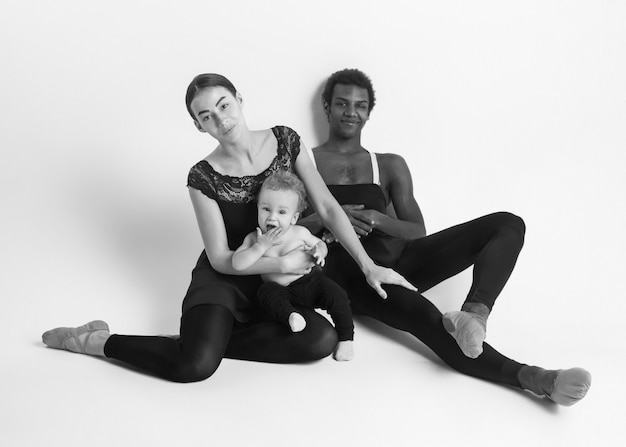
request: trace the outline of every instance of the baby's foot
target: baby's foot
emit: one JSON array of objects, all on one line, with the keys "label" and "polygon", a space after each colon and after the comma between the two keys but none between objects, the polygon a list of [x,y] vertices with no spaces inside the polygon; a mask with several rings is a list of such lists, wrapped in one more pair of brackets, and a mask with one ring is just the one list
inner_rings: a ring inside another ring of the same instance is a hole
[{"label": "baby's foot", "polygon": [[303,330],[306,326],[306,321],[302,315],[296,312],[292,312],[289,316],[288,321],[288,323],[293,333],[294,332],[299,332]]},{"label": "baby's foot", "polygon": [[480,315],[471,312],[459,311],[445,313],[442,319],[444,327],[455,339],[461,350],[467,357],[476,358],[483,352],[483,342],[486,336],[486,320]]},{"label": "baby's foot", "polygon": [[352,360],[354,356],[353,341],[351,340],[346,340],[344,341],[339,341],[336,347],[334,354],[334,359],[338,361],[348,361]]}]

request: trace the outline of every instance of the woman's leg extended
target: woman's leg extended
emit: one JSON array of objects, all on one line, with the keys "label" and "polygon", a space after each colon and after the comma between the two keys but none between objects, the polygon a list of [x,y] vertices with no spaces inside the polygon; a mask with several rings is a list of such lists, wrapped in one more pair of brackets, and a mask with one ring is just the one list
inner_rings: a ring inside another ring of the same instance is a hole
[{"label": "woman's leg extended", "polygon": [[231,336],[234,319],[231,312],[223,306],[207,304],[193,307],[181,317],[180,339],[173,339],[168,337],[113,335],[105,343],[104,352],[107,357],[119,360],[160,377],[177,382],[193,382],[203,380],[211,376],[218,368]]},{"label": "woman's leg extended", "polygon": [[472,286],[467,296],[466,303],[479,303],[491,310],[496,299],[506,283],[512,272],[524,242],[525,225],[522,219],[510,213],[502,212],[488,215],[447,229],[418,240],[411,241],[402,254],[396,266],[396,270],[412,282],[422,292],[474,265]]},{"label": "woman's leg extended", "polygon": [[331,354],[337,343],[337,335],[335,330],[328,320],[313,310],[296,306],[297,311],[306,319],[306,327],[300,332],[291,332],[290,327],[274,322],[263,322],[233,330],[225,355],[228,358],[277,363],[294,363],[311,361],[323,358]]}]

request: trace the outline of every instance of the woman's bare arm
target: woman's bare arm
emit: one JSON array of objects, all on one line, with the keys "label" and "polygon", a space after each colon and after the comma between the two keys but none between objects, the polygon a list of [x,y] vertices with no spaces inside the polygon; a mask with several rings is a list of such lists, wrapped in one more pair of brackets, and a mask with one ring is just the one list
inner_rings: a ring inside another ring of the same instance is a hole
[{"label": "woman's bare arm", "polygon": [[208,259],[213,267],[220,273],[234,275],[243,275],[277,273],[288,273],[307,274],[314,265],[309,255],[301,251],[294,251],[284,257],[262,257],[250,267],[242,270],[237,270],[233,267],[232,260],[233,252],[228,246],[225,226],[222,214],[216,201],[208,197],[198,190],[190,187],[189,192]]}]

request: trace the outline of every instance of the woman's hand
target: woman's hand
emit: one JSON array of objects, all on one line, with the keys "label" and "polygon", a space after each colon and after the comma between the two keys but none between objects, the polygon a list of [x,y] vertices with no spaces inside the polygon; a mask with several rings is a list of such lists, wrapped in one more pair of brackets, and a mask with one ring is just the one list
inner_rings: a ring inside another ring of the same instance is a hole
[{"label": "woman's hand", "polygon": [[387,268],[375,265],[365,274],[368,283],[383,299],[387,299],[387,294],[382,287],[383,284],[391,284],[401,286],[412,291],[418,291],[418,289],[414,286],[401,275],[392,269]]},{"label": "woman's hand", "polygon": [[282,273],[290,273],[302,275],[308,274],[315,265],[315,260],[311,255],[309,249],[308,251],[304,245],[291,251],[280,257],[282,268]]}]

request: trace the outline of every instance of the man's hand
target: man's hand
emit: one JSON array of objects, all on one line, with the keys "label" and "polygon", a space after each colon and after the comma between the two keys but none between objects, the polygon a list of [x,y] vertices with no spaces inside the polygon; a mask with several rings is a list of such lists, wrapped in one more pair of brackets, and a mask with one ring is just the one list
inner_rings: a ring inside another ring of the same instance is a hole
[{"label": "man's hand", "polygon": [[371,220],[364,220],[363,215],[364,205],[360,204],[347,204],[342,206],[342,208],[348,217],[355,231],[359,237],[366,236],[371,232],[372,228]]},{"label": "man's hand", "polygon": [[[364,209],[360,210],[352,209],[349,215],[351,222],[356,222],[358,222],[359,228],[363,231],[367,231],[367,235],[380,226],[381,218],[386,216],[378,211],[371,209]],[[353,223],[353,227],[355,227],[355,231],[357,231],[354,223]]]},{"label": "man's hand", "polygon": [[[354,230],[359,238],[369,235],[379,222],[382,214],[375,210],[369,209],[365,209],[363,204],[347,204],[341,206],[352,224]],[[329,230],[325,229],[322,234],[322,240],[328,244],[338,241]]]}]

